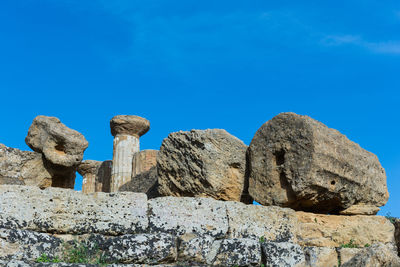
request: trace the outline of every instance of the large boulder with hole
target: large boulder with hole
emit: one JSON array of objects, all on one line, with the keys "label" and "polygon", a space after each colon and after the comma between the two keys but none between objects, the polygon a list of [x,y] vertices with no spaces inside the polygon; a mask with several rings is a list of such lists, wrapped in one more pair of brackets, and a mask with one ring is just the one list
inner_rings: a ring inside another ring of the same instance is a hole
[{"label": "large boulder with hole", "polygon": [[342,134],[307,116],[303,116],[292,113],[282,113],[262,125],[255,135],[249,147],[249,194],[258,202],[264,205],[275,205],[320,213],[365,214],[376,214],[380,207],[386,203],[389,196],[387,188],[385,172],[376,156],[362,148]]},{"label": "large boulder with hole", "polygon": [[0,143],[0,185],[5,184],[24,185],[37,186],[41,188],[45,188],[52,185],[52,170],[48,168],[42,158],[42,154],[30,151],[22,151],[18,149],[8,147]]},{"label": "large boulder with hole", "polygon": [[161,195],[172,196],[192,196],[210,197],[221,200],[231,200],[240,201],[246,188],[245,183],[246,154],[247,146],[240,140],[221,129],[210,129],[206,130],[200,130],[182,131],[169,134],[163,141],[157,159],[158,183],[159,183],[158,190]]},{"label": "large boulder with hole", "polygon": [[42,153],[47,163],[55,172],[55,176],[53,176],[53,184],[58,187],[73,188],[74,184],[76,167],[82,162],[84,150],[88,147],[88,143],[84,136],[78,132],[67,127],[56,117],[37,116],[30,127],[25,141],[28,146],[36,152]]}]

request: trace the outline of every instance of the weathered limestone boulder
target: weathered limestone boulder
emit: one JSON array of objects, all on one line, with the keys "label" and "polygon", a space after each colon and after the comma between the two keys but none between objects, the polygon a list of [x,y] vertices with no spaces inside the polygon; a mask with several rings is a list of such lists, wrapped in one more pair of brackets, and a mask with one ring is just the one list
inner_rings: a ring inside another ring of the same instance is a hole
[{"label": "weathered limestone boulder", "polygon": [[390,218],[390,220],[393,224],[395,228],[394,239],[395,237],[395,242],[397,249],[398,254],[400,257],[400,219],[398,218],[393,218],[394,217]]},{"label": "weathered limestone boulder", "polygon": [[44,155],[44,161],[46,168],[52,170],[52,187],[74,188],[76,167],[79,165],[82,160],[84,151],[88,147],[88,143],[82,134],[69,128],[60,122],[59,118],[43,116],[37,116],[30,127],[25,141],[27,145],[35,151]]},{"label": "weathered limestone boulder", "polygon": [[211,264],[213,262],[221,243],[215,244],[215,240],[213,237],[205,235],[201,236],[194,233],[190,233],[179,236],[178,261],[183,261],[189,263]]},{"label": "weathered limestone boulder", "polygon": [[352,239],[354,244],[363,247],[367,244],[383,243],[386,244],[394,244],[394,227],[392,223],[384,217],[380,216],[373,216],[359,215],[351,216],[329,215],[316,214],[304,212],[296,212],[298,222],[297,233],[297,243],[303,246],[332,247],[339,247],[344,244],[349,243]]},{"label": "weathered limestone boulder", "polygon": [[177,254],[176,237],[166,234],[161,233],[157,234],[149,234],[125,235],[111,238],[106,241],[103,246],[106,251],[105,258],[108,262],[131,263],[140,263],[153,264],[165,262],[171,262],[175,261]]},{"label": "weathered limestone boulder", "polygon": [[184,197],[180,198],[174,197],[164,197],[162,198],[156,198],[148,201],[149,209],[149,227],[151,232],[155,233],[159,232],[168,233],[179,236],[190,233],[195,233],[199,235],[206,235],[216,238],[225,237],[228,231],[228,220],[225,206],[223,202],[208,198],[192,198]]},{"label": "weathered limestone boulder", "polygon": [[260,266],[261,262],[261,248],[260,243],[258,240],[242,238],[236,238],[234,239],[225,239],[221,241],[217,241],[220,243],[219,249],[214,260],[212,265],[215,266]]},{"label": "weathered limestone boulder", "polygon": [[25,185],[36,186],[44,188],[52,186],[52,175],[53,173],[51,169],[47,169],[45,163],[42,158],[42,155],[38,153],[29,151],[22,151],[18,149],[8,147],[0,143],[0,185],[5,184]]},{"label": "weathered limestone boulder", "polygon": [[144,232],[148,228],[147,207],[147,198],[145,194],[125,192],[117,194],[98,193],[90,194],[83,194],[77,191],[67,189],[55,188],[50,187],[42,190],[36,187],[8,185],[4,185],[0,187],[0,228],[30,230],[41,232],[78,234],[89,233],[97,233],[111,235],[131,234]]},{"label": "weathered limestone boulder", "polygon": [[146,193],[149,198],[153,198],[159,196],[157,186],[158,188],[158,179],[156,167],[156,162],[158,151],[156,150],[143,150],[134,154],[132,164],[132,176],[131,180],[126,183],[119,188],[119,191],[124,191],[139,192]]},{"label": "weathered limestone boulder", "polygon": [[230,201],[225,203],[227,209],[227,213],[229,224],[229,231],[228,236],[231,238],[248,238],[261,239],[264,241],[268,241],[283,242],[294,241],[296,237],[296,229],[298,226],[298,222],[295,211],[291,209],[272,206],[248,205],[238,202],[232,202]]},{"label": "weathered limestone boulder", "polygon": [[132,164],[134,155],[139,152],[140,148],[139,138],[150,129],[150,122],[146,119],[138,116],[130,115],[117,115],[112,118],[110,122],[111,133],[114,137],[113,146],[113,162],[111,178],[111,186],[110,188],[111,192],[118,192],[121,186],[131,181],[132,175]]},{"label": "weathered limestone boulder", "polygon": [[395,251],[390,247],[383,244],[375,244],[367,248],[363,249],[348,261],[342,264],[341,266],[346,267],[367,267],[386,266],[395,267],[400,266],[400,259]]},{"label": "weathered limestone boulder", "polygon": [[[322,213],[336,213],[348,209],[346,214],[372,214],[376,212],[378,207],[386,203],[389,195],[387,189],[385,172],[375,155],[363,149],[340,133],[309,117],[290,113],[282,113],[262,125],[255,135],[249,147],[249,194],[258,202],[264,205],[275,205],[294,208],[294,209]],[[354,204],[359,207],[349,211]]]},{"label": "weathered limestone boulder", "polygon": [[261,242],[262,252],[266,262],[266,266],[279,266],[298,267],[305,266],[306,262],[305,256],[303,250],[299,245],[287,242]]},{"label": "weathered limestone boulder", "polygon": [[83,193],[106,192],[110,192],[111,171],[112,165],[112,161],[104,161],[86,160],[79,165],[77,169],[78,173],[83,176],[82,191]]},{"label": "weathered limestone boulder", "polygon": [[88,143],[82,134],[65,126],[57,117],[37,116],[30,127],[25,141],[28,146],[38,153],[43,153],[46,159],[53,164],[65,167],[70,167],[77,166],[82,161],[84,150],[88,147]]},{"label": "weathered limestone boulder", "polygon": [[172,196],[191,196],[210,197],[221,200],[229,200],[240,201],[245,189],[245,184],[246,152],[247,146],[240,140],[221,129],[210,129],[206,130],[194,130],[187,132],[182,131],[169,134],[167,138],[163,140],[157,159],[158,182],[159,186],[158,190],[161,195]]}]

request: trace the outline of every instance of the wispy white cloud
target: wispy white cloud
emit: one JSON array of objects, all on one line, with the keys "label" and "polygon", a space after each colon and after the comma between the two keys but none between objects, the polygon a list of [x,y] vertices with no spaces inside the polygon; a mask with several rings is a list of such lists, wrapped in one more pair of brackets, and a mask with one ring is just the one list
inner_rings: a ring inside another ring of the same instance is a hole
[{"label": "wispy white cloud", "polygon": [[375,53],[400,55],[400,41],[394,41],[394,40],[374,42],[366,40],[358,35],[328,35],[321,39],[321,44],[328,46],[333,46],[352,45],[356,46],[361,47]]}]

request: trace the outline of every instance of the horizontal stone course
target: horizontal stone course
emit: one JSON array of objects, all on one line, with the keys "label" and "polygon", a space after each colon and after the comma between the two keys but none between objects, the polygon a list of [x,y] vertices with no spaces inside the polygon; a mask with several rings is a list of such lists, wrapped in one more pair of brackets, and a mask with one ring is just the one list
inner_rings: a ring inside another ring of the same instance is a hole
[{"label": "horizontal stone course", "polygon": [[42,190],[35,187],[9,185],[0,187],[0,260],[22,260],[32,262],[42,253],[60,255],[63,242],[74,240],[98,247],[110,259],[121,263],[149,264],[147,265],[181,263],[190,266],[202,265],[207,266],[256,266],[262,262],[261,257],[272,262],[295,264],[306,264],[303,266],[322,266],[332,263],[338,256],[335,249],[351,240],[360,247],[369,244],[382,243],[389,246],[394,244],[394,227],[386,218],[378,216],[345,216],[313,214],[280,207],[247,205],[239,202],[225,202],[207,198],[191,198],[165,197],[148,200],[145,194],[128,192],[83,194],[69,189],[49,188]]}]

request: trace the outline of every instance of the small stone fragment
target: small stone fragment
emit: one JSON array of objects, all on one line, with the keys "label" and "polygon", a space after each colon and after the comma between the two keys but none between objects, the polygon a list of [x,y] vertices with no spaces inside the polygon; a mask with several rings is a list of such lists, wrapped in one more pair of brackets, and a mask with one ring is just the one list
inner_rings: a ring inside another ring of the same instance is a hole
[{"label": "small stone fragment", "polygon": [[[259,204],[289,207],[298,210],[334,214],[347,209],[354,205],[366,205],[357,211],[364,214],[371,214],[387,202],[389,195],[387,189],[385,172],[375,155],[365,150],[342,134],[307,116],[302,116],[292,113],[281,113],[261,126],[254,136],[249,148],[249,193]],[[372,206],[372,209],[365,209]],[[355,213],[356,209],[351,212]]]},{"label": "small stone fragment", "polygon": [[287,267],[300,267],[305,265],[305,256],[300,246],[299,245],[287,242],[265,242],[261,244],[262,252],[266,260],[266,266]]},{"label": "small stone fragment", "polygon": [[216,238],[220,238],[225,237],[228,231],[228,221],[226,212],[226,208],[223,202],[214,200],[209,198],[190,198],[184,197],[180,198],[172,197],[162,197],[158,198],[155,198],[148,201],[149,207],[149,225],[150,231],[154,233],[159,232],[167,233],[179,236],[181,235],[193,233],[200,235],[207,235]]},{"label": "small stone fragment", "polygon": [[247,146],[240,140],[221,129],[210,129],[206,130],[194,130],[187,132],[182,131],[169,134],[169,136],[163,140],[157,159],[157,165],[159,189],[159,194],[167,196],[190,196],[211,197],[215,199],[240,201],[245,189],[245,183],[246,153]]},{"label": "small stone fragment", "polygon": [[213,263],[213,266],[260,266],[261,262],[261,248],[260,244],[258,240],[241,238],[237,238],[233,239],[225,239],[221,241],[220,247]]}]

